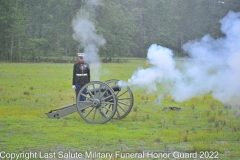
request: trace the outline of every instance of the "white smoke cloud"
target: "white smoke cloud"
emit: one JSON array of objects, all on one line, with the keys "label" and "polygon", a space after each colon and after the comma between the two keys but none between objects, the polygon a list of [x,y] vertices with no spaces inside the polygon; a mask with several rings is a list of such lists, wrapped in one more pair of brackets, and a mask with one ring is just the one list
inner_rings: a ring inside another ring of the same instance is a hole
[{"label": "white smoke cloud", "polygon": [[221,31],[226,35],[223,38],[215,39],[208,35],[205,36],[198,40],[190,41],[183,45],[183,50],[191,56],[191,61],[186,61],[182,71],[176,69],[172,51],[164,47],[155,45],[151,45],[148,51],[148,57],[149,61],[153,66],[146,69],[138,69],[128,81],[130,85],[137,85],[143,87],[150,87],[148,91],[150,90],[155,92],[157,89],[157,84],[160,83],[164,86],[166,82],[170,83],[169,92],[175,101],[184,101],[198,95],[210,93],[217,99],[225,104],[234,105],[239,105],[240,101],[240,12],[237,13],[230,11],[224,18],[220,20],[221,24]]},{"label": "white smoke cloud", "polygon": [[95,12],[96,8],[103,4],[101,0],[87,0],[85,4],[77,14],[75,18],[72,21],[73,31],[74,29],[73,39],[74,39],[80,43],[80,46],[84,48],[84,53],[86,53],[85,61],[92,64],[90,65],[92,69],[91,71],[92,79],[97,80],[101,79],[100,78],[100,74],[101,66],[100,59],[98,54],[99,50],[99,47],[103,46],[106,42],[106,41],[103,36],[97,34],[94,22],[90,20],[95,18]]},{"label": "white smoke cloud", "polygon": [[178,76],[180,72],[175,69],[175,62],[172,58],[173,54],[171,50],[167,48],[154,44],[148,49],[148,53],[147,57],[149,61],[153,66],[153,67],[145,69],[139,68],[128,81],[129,83],[133,85],[137,85],[144,88],[147,88],[148,92],[153,92],[157,91],[157,84],[166,80],[171,80]]}]

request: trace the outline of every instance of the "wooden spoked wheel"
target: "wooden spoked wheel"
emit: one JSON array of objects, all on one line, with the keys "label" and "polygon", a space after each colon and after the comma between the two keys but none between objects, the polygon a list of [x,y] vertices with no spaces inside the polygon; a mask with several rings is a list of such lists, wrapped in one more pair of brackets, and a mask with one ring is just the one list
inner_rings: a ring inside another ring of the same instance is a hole
[{"label": "wooden spoked wheel", "polygon": [[92,81],[83,86],[79,92],[77,96],[76,102],[77,106],[77,110],[81,117],[86,121],[90,123],[97,124],[102,124],[108,122],[114,116],[117,109],[117,99],[115,94],[112,88],[106,83],[105,83],[98,81]]},{"label": "wooden spoked wheel", "polygon": [[[134,98],[132,92],[128,86],[126,85],[120,85],[120,81],[115,79],[114,79],[104,82],[107,84],[111,87],[111,86],[115,86],[118,85],[121,89],[120,91],[116,91],[115,93],[117,101],[117,109],[114,117],[112,118],[121,119],[127,116],[130,112],[133,106],[134,100]],[[111,104],[107,104],[106,107],[110,108],[112,107]]]}]

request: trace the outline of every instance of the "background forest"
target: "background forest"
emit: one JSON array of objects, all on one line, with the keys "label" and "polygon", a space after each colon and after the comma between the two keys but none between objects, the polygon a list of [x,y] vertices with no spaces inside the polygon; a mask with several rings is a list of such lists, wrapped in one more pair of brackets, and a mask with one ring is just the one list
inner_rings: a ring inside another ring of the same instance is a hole
[{"label": "background forest", "polygon": [[[111,59],[115,57],[146,57],[147,50],[152,43],[158,44],[174,50],[177,55],[181,56],[185,55],[182,51],[181,46],[188,41],[196,39],[208,34],[215,38],[222,37],[219,20],[227,14],[229,10],[237,12],[240,11],[240,0],[102,0],[103,5],[99,6],[96,11],[96,16],[93,20],[98,34],[102,35],[106,40],[106,44],[100,48],[99,53],[102,59]],[[59,61],[69,61],[69,57],[75,60],[76,53],[83,50],[79,46],[79,42],[75,41],[72,36],[73,35],[72,20],[87,1],[81,0],[0,0],[0,61],[52,61],[54,57]]]}]

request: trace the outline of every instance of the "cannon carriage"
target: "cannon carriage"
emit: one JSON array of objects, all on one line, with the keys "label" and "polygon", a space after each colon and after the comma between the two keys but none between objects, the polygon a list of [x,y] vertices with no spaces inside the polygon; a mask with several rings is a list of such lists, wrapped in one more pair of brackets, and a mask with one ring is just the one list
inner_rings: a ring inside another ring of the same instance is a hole
[{"label": "cannon carriage", "polygon": [[[83,119],[89,123],[98,124],[102,124],[107,122],[113,118],[116,119],[121,119],[127,116],[133,107],[134,99],[132,92],[129,87],[125,85],[121,86],[119,84],[119,80],[109,80],[105,82],[93,81],[88,83],[82,87],[77,96],[76,100],[76,104],[69,105],[58,108],[50,111],[46,113],[49,118],[59,118],[65,116],[74,112],[78,112]],[[80,100],[80,96],[83,96],[85,100]]]}]

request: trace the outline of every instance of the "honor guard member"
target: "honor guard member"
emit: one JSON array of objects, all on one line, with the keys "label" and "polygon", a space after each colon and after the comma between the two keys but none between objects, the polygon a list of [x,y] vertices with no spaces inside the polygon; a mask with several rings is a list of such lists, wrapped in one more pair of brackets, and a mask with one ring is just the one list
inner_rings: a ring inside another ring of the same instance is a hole
[{"label": "honor guard member", "polygon": [[[72,87],[74,90],[75,88],[76,97],[81,89],[86,83],[90,82],[90,69],[89,64],[84,62],[84,58],[85,54],[83,53],[77,53],[78,58],[78,62],[74,64],[73,69]],[[81,101],[85,101],[86,99],[87,98],[81,95],[79,100]],[[86,94],[86,88],[85,88],[82,93],[85,94]]]}]

